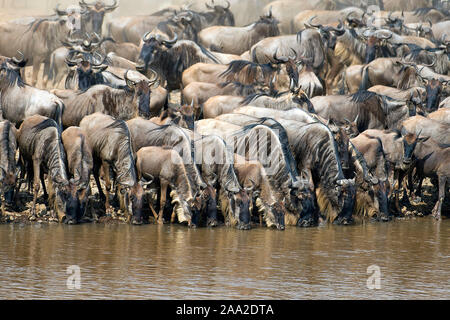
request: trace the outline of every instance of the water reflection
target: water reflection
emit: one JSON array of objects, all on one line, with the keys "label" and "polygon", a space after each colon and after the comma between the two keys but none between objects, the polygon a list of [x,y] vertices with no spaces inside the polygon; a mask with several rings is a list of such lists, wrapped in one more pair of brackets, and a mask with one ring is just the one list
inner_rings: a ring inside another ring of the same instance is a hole
[{"label": "water reflection", "polygon": [[[307,229],[289,228],[283,232],[259,228],[247,232],[226,228],[209,229],[201,228],[192,230],[181,226],[165,226],[149,225],[138,227],[123,225],[34,225],[30,226],[0,225],[0,299],[31,298],[81,299],[85,298],[108,299],[278,299],[335,299],[450,298],[450,258],[450,220],[438,222],[425,218],[388,223],[371,223],[349,227],[329,226]],[[71,265],[79,265],[81,269],[81,290],[69,290],[66,286],[66,268]],[[370,264],[381,267],[381,290],[367,290],[367,268]]]}]

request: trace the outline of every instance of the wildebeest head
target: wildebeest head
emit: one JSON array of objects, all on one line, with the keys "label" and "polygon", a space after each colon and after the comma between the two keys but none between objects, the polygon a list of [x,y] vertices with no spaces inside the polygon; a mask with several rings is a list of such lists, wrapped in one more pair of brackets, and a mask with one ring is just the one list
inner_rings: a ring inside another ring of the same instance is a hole
[{"label": "wildebeest head", "polygon": [[354,120],[344,119],[345,123],[343,126],[344,130],[346,134],[349,138],[353,138],[359,135],[358,124],[357,126],[358,122],[359,115],[358,114]]},{"label": "wildebeest head", "polygon": [[131,223],[135,225],[139,225],[143,223],[143,204],[144,190],[143,186],[149,184],[153,181],[148,182],[142,181],[136,182],[133,186],[129,186],[120,184],[117,185],[117,189],[120,194],[120,200],[126,212],[128,219],[131,219]]},{"label": "wildebeest head", "polygon": [[290,198],[290,205],[288,202],[288,209],[293,212],[298,212],[298,209],[301,208],[300,214],[300,218],[297,225],[303,227],[311,226],[316,224],[317,209],[316,208],[316,202],[313,185],[309,181],[309,179],[305,178],[303,171],[302,173],[302,177],[298,179],[296,185],[291,187]]},{"label": "wildebeest head", "polygon": [[336,196],[338,200],[338,216],[333,222],[339,224],[351,224],[353,221],[352,214],[354,209],[356,193],[355,180],[354,178],[352,179],[345,179],[337,180],[336,183],[337,184],[334,191]]},{"label": "wildebeest head", "polygon": [[255,23],[255,27],[259,26],[263,26],[265,29],[263,30],[266,30],[264,34],[268,37],[271,37],[278,36],[280,33],[278,26],[279,22],[277,19],[272,16],[272,11],[270,10],[271,11],[267,14],[262,16],[261,15],[259,20]]},{"label": "wildebeest head", "polygon": [[174,38],[170,40],[164,40],[160,34],[151,34],[148,31],[143,37],[143,45],[138,59],[136,65],[137,70],[144,73],[148,71],[148,66],[153,62],[154,56],[160,54],[165,51],[171,48],[178,40],[178,36],[175,34]]},{"label": "wildebeest head", "polygon": [[440,102],[440,99],[441,93],[444,87],[448,84],[448,80],[445,80],[441,78],[442,79],[423,79],[424,81],[425,86],[426,90],[426,109],[425,111],[430,113],[437,110]]},{"label": "wildebeest head", "polygon": [[211,4],[205,3],[205,5],[208,9],[213,10],[216,17],[217,25],[235,26],[235,21],[234,16],[230,9],[230,1],[226,0],[227,6],[225,7],[219,5],[215,5],[213,0],[211,0]]},{"label": "wildebeest head", "polygon": [[377,50],[382,50],[382,56],[389,56],[393,55],[389,47],[388,40],[393,37],[393,33],[385,30],[377,30],[375,31],[367,30],[360,35],[365,40],[367,45],[366,50],[366,54],[364,63],[367,64],[374,60],[377,56]]},{"label": "wildebeest head", "polygon": [[402,132],[401,135],[402,133],[403,151],[402,162],[400,165],[400,169],[404,170],[408,169],[412,162],[413,158],[414,151],[417,145],[417,143],[426,141],[430,137],[420,137],[420,131],[417,135],[412,133],[406,133]]},{"label": "wildebeest head", "polygon": [[337,37],[342,35],[345,33],[345,29],[343,25],[342,21],[339,21],[339,24],[337,28],[336,28],[329,26],[324,26],[320,24],[313,24],[312,21],[316,16],[312,16],[306,24],[305,22],[305,27],[317,29],[320,33],[322,40],[323,44],[328,48],[334,50],[334,49],[336,45]]},{"label": "wildebeest head", "polygon": [[422,24],[418,25],[415,30],[417,37],[419,37],[426,38],[430,40],[434,39],[434,35],[432,29],[432,24],[431,20],[428,19],[429,26]]},{"label": "wildebeest head", "polygon": [[53,202],[54,206],[53,210],[56,212],[58,217],[62,217],[65,223],[70,224],[77,224],[78,222],[80,210],[80,204],[79,200],[77,196],[77,186],[74,180],[72,179],[69,181],[65,180],[58,181],[60,180],[55,181],[54,186],[54,200]]},{"label": "wildebeest head", "polygon": [[230,202],[230,209],[234,216],[233,219],[238,221],[237,228],[241,230],[248,230],[251,228],[250,219],[250,213],[251,207],[250,209],[251,197],[248,195],[253,193],[253,187],[249,187],[238,191],[239,192],[229,191],[227,190],[229,202]]},{"label": "wildebeest head", "polygon": [[94,3],[87,3],[83,0],[80,0],[79,4],[83,11],[82,14],[83,23],[89,24],[90,22],[92,30],[88,30],[96,33],[100,35],[102,34],[102,26],[105,14],[114,11],[118,6],[116,0],[113,0],[113,5],[106,5],[102,0],[98,0]]},{"label": "wildebeest head", "polygon": [[297,57],[297,54],[294,49],[291,48],[290,51],[291,51],[291,55],[286,56],[278,57],[278,49],[273,55],[273,61],[278,65],[284,65],[286,69],[286,73],[288,74],[290,83],[290,90],[292,91],[298,88],[299,74],[296,61]]},{"label": "wildebeest head", "polygon": [[157,74],[152,70],[154,77],[148,80],[131,80],[128,76],[129,70],[127,70],[124,76],[128,89],[134,92],[134,96],[133,100],[137,105],[138,116],[141,116],[145,118],[150,118],[150,110],[151,88],[156,87],[159,85]]},{"label": "wildebeest head", "polygon": [[[0,187],[4,195],[4,199],[7,203],[11,204],[13,201],[14,196],[14,192],[16,184],[17,173],[15,172],[10,172],[6,170],[2,167],[0,167]],[[1,201],[3,201],[3,199],[0,200]]]},{"label": "wildebeest head", "polygon": [[23,54],[19,51],[21,56],[20,60],[15,57],[11,58],[5,57],[0,56],[0,89],[3,89],[5,87],[9,87],[18,84],[19,86],[23,86],[25,84],[21,78],[19,70],[27,65],[27,60],[24,60]]},{"label": "wildebeest head", "polygon": [[392,31],[398,34],[402,34],[404,26],[404,15],[402,10],[402,14],[401,17],[396,17],[392,18],[392,12],[389,13],[387,19],[385,19],[386,26]]},{"label": "wildebeest head", "polygon": [[108,66],[104,64],[105,60],[98,62],[94,61],[93,55],[84,54],[80,57],[75,58],[77,59],[66,57],[66,64],[68,65],[72,72],[76,72],[78,75],[78,87],[80,91],[85,91],[94,85],[100,84],[104,84],[104,79],[101,73],[106,70]]},{"label": "wildebeest head", "polygon": [[174,112],[173,116],[174,118],[172,122],[184,128],[191,129],[189,130],[194,130],[194,108],[193,99],[190,105],[183,105],[178,109]]}]

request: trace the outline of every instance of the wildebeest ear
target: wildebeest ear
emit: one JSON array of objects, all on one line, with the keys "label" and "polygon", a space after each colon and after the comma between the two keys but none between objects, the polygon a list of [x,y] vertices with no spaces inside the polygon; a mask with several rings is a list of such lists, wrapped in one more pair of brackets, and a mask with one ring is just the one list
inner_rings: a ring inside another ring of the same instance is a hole
[{"label": "wildebeest ear", "polygon": [[421,137],[416,140],[419,142],[425,142],[431,137],[427,136],[429,137]]}]

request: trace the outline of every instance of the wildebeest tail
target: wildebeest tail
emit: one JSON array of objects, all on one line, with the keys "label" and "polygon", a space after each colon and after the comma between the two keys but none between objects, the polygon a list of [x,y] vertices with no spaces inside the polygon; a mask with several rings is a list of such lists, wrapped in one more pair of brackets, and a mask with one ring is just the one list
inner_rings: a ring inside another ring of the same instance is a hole
[{"label": "wildebeest tail", "polygon": [[368,66],[365,66],[362,71],[362,79],[361,84],[359,90],[366,90],[371,86],[370,83],[368,71]]},{"label": "wildebeest tail", "polygon": [[199,44],[197,44],[201,50],[203,54],[204,54],[209,58],[212,60],[213,60],[214,63],[219,64],[220,64],[220,61],[218,60],[216,56],[215,56],[208,50],[206,48]]}]

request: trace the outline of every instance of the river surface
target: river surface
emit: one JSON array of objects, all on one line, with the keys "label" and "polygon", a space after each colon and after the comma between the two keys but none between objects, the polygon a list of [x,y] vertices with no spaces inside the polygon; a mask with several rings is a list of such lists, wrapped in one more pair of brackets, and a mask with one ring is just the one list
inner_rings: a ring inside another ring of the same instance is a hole
[{"label": "river surface", "polygon": [[[71,226],[63,225],[0,225],[0,299],[407,299],[450,299],[450,218],[439,222],[427,217],[386,223],[368,223],[351,226],[336,226],[328,225],[307,229],[290,227],[283,231],[256,228],[249,231],[242,231],[224,227],[189,229],[183,226],[155,225],[140,226],[88,224]],[[78,274],[72,266],[79,266],[79,278],[73,276],[67,287],[67,278]],[[73,279],[79,279],[80,288],[73,287]],[[374,277],[380,279],[378,288]]]}]

